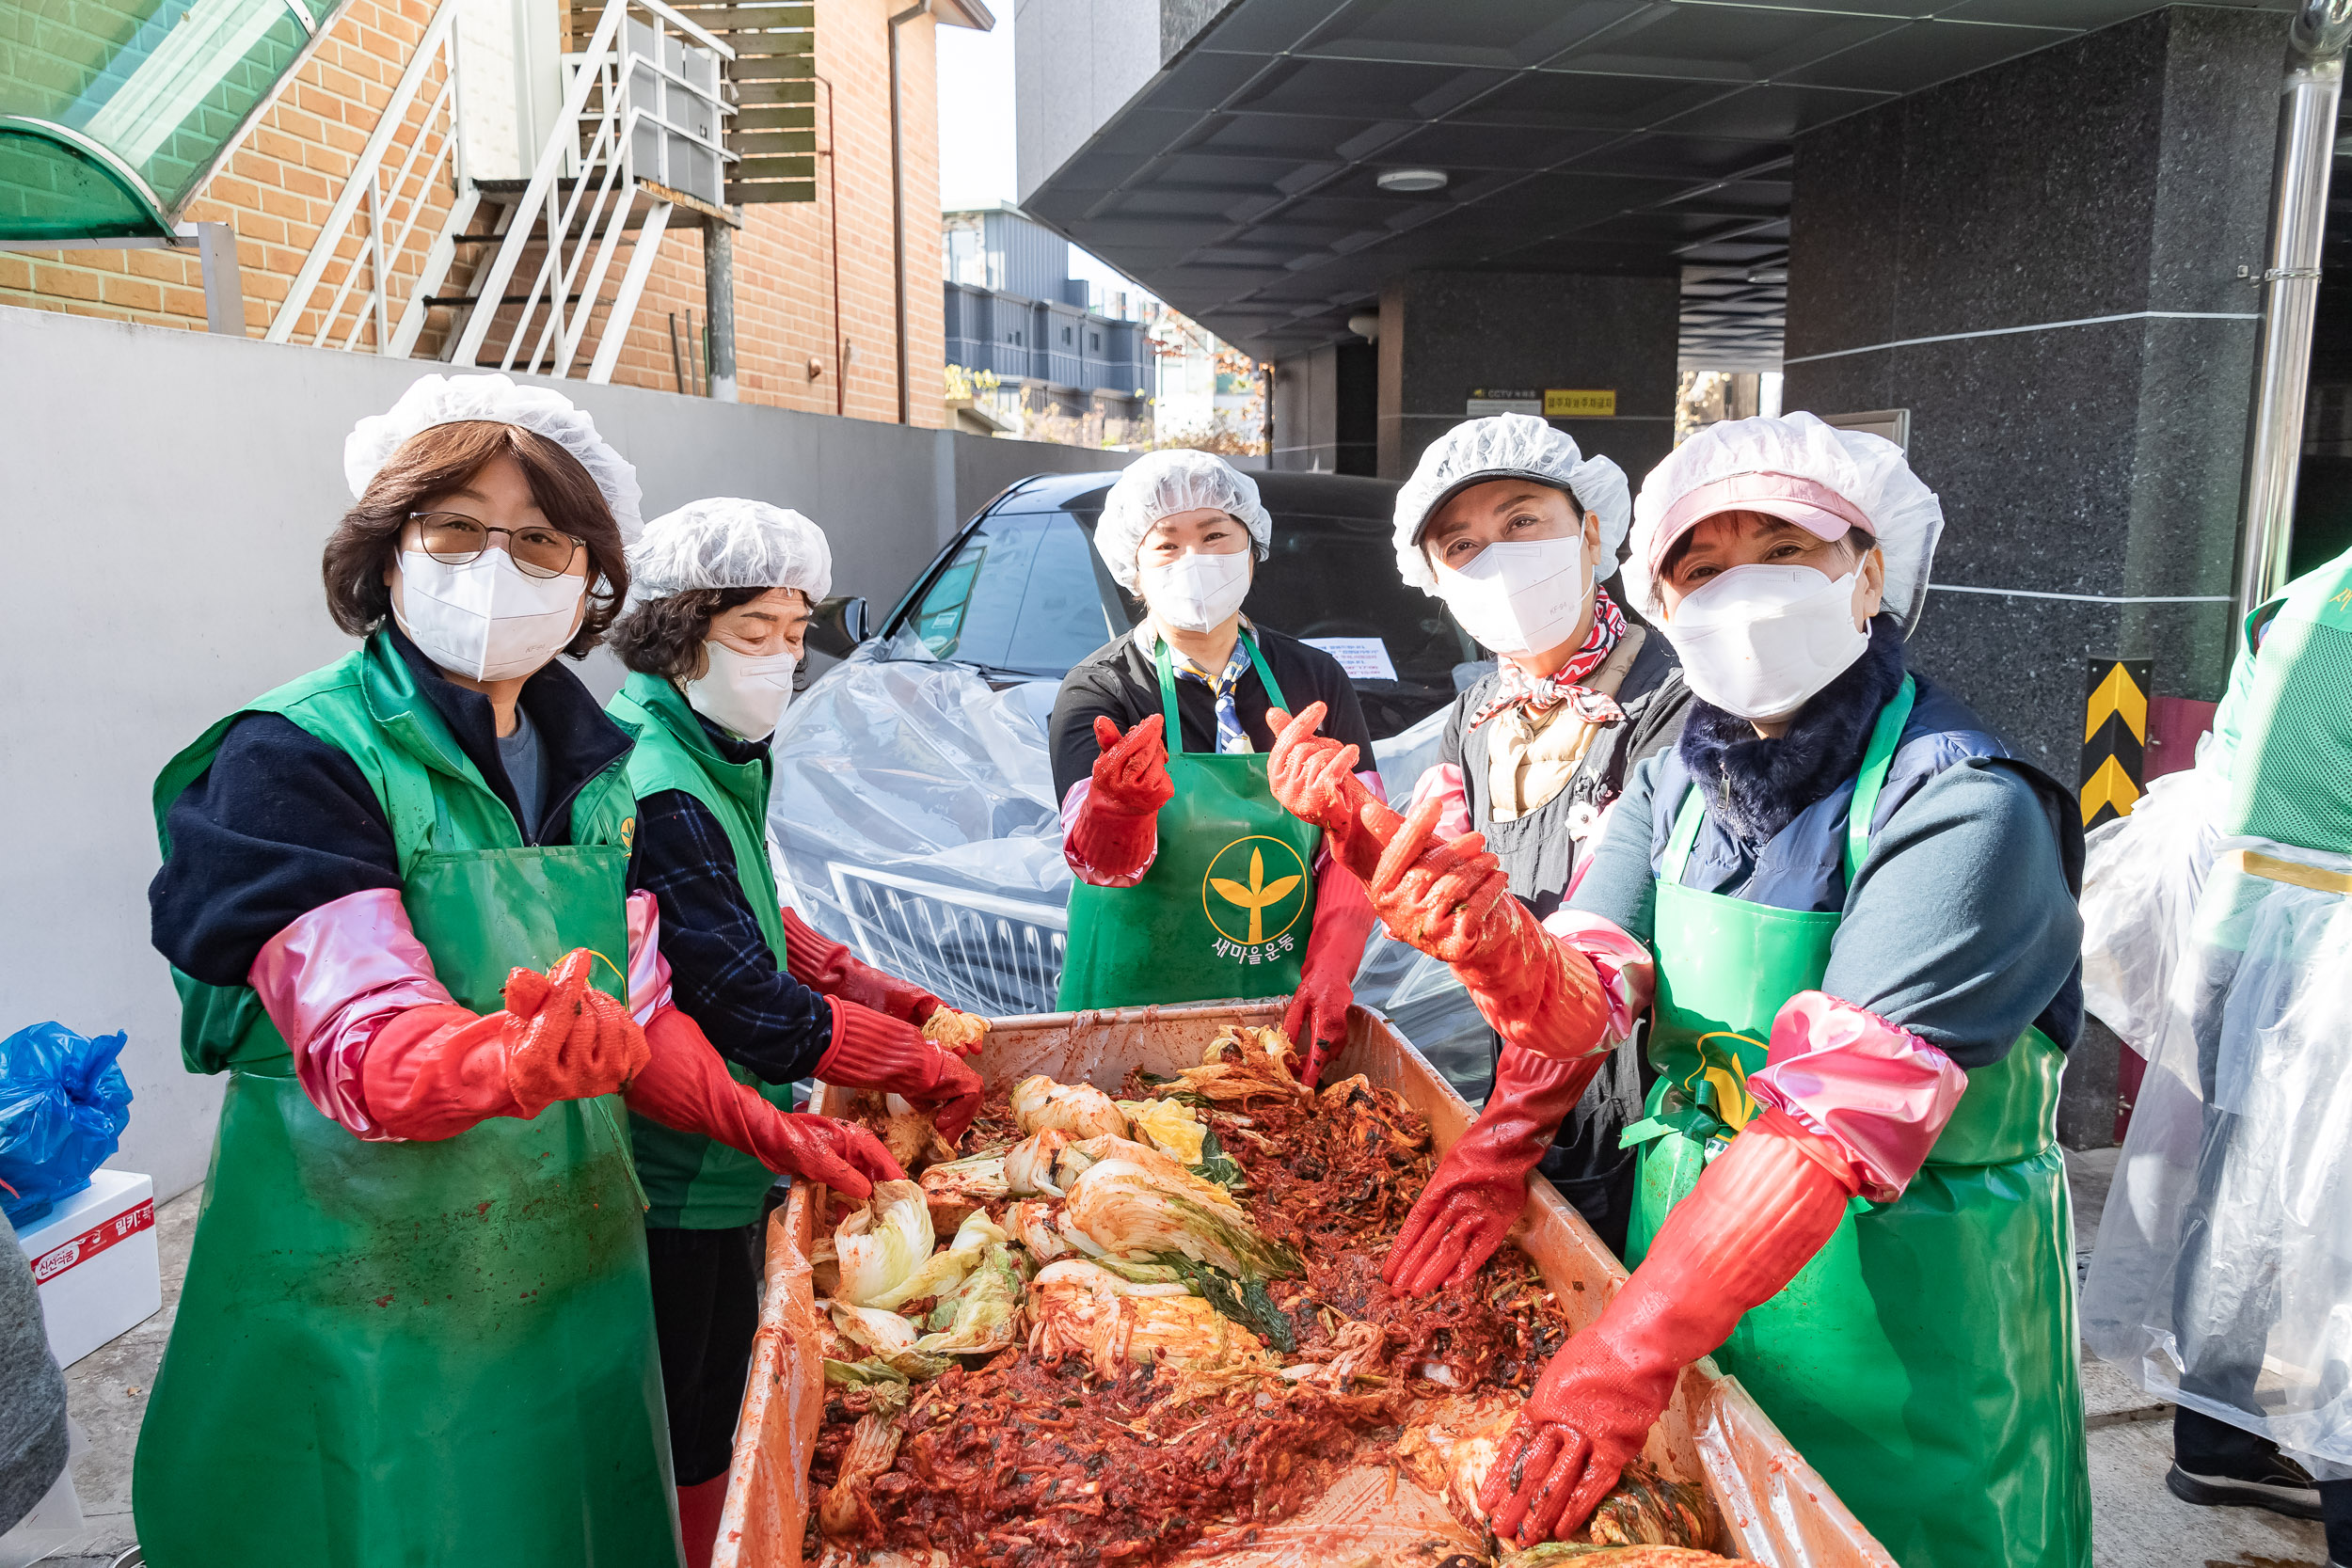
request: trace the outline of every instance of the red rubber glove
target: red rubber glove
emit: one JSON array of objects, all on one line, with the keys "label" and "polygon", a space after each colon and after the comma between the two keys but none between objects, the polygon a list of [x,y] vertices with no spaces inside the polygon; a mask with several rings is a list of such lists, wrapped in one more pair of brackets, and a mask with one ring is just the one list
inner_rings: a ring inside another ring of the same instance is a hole
[{"label": "red rubber glove", "polygon": [[1299,1079],[1307,1087],[1314,1089],[1325,1068],[1346,1043],[1353,978],[1361,964],[1365,942],[1375,918],[1359,881],[1333,858],[1317,874],[1316,903],[1298,985],[1286,1010],[1282,1029],[1302,1051],[1304,1061]]},{"label": "red rubber glove", "polygon": [[1479,1497],[1498,1537],[1530,1546],[1583,1525],[1669,1403],[1680,1369],[1722,1345],[1743,1313],[1776,1295],[1832,1235],[1858,1181],[1836,1147],[1772,1109],[1742,1130],[1666,1219],[1643,1263],[1593,1325],[1575,1335],[1550,1362],[1496,1458]]},{"label": "red rubber glove", "polygon": [[1269,709],[1268,723],[1278,731],[1268,766],[1270,789],[1279,803],[1295,816],[1323,828],[1328,851],[1360,879],[1369,881],[1385,847],[1404,819],[1370,790],[1357,775],[1359,750],[1315,733],[1326,713],[1326,705],[1317,701],[1294,718],[1281,708]]},{"label": "red rubber glove", "polygon": [[1477,1121],[1447,1153],[1405,1220],[1382,1270],[1383,1280],[1401,1294],[1415,1295],[1465,1284],[1494,1253],[1527,1206],[1527,1178],[1607,1057],[1605,1053],[1569,1061],[1546,1058],[1517,1046],[1505,1045],[1499,1055],[1494,1086]]},{"label": "red rubber glove", "polygon": [[783,1111],[750,1085],[737,1081],[696,1024],[681,1011],[666,1006],[658,1010],[644,1030],[651,1053],[647,1064],[623,1093],[630,1110],[672,1128],[704,1135],[755,1158],[771,1169],[818,1182],[859,1201],[870,1196],[873,1180],[905,1180],[905,1174],[876,1137],[863,1129],[818,1116]]},{"label": "red rubber glove", "polygon": [[1428,844],[1445,802],[1435,797],[1423,801],[1389,842],[1369,882],[1372,907],[1395,937],[1449,964],[1502,1041],[1554,1059],[1576,1059],[1601,1050],[1610,1014],[1609,1000],[1591,959],[1546,931],[1532,911],[1509,893],[1507,875],[1475,832],[1431,848]]},{"label": "red rubber glove", "polygon": [[813,990],[864,1006],[919,1027],[943,1005],[938,996],[856,958],[847,945],[834,941],[806,924],[789,905],[780,907],[787,952],[787,973]]},{"label": "red rubber glove", "polygon": [[1131,728],[1122,738],[1116,722],[1104,715],[1094,719],[1094,733],[1102,751],[1093,767],[1089,791],[1067,834],[1065,849],[1074,870],[1103,878],[1132,879],[1148,867],[1156,846],[1156,816],[1173,796],[1174,786],[1168,773],[1163,715],[1153,714]]},{"label": "red rubber glove", "polygon": [[834,1039],[817,1066],[816,1076],[828,1084],[897,1093],[919,1107],[929,1109],[940,1135],[952,1143],[963,1133],[977,1113],[984,1091],[980,1078],[963,1060],[925,1039],[912,1026],[837,998],[829,998],[835,1019]]},{"label": "red rubber glove", "polygon": [[570,954],[545,974],[520,968],[512,971],[504,990],[505,1010],[484,1016],[453,1003],[410,1008],[386,1022],[359,1060],[359,1092],[369,1116],[393,1137],[413,1140],[444,1140],[497,1116],[532,1119],[558,1100],[591,1098],[616,1091],[644,1067],[649,1051],[643,1033],[621,1002],[587,984],[594,956],[582,948]]}]

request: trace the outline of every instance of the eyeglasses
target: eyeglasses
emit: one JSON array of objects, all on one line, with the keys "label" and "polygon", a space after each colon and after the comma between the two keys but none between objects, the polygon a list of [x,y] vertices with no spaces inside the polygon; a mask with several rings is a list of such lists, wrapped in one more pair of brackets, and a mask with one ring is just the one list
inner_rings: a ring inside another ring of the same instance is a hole
[{"label": "eyeglasses", "polygon": [[507,552],[518,569],[531,577],[549,578],[564,575],[585,543],[578,538],[548,526],[531,526],[514,530],[487,526],[471,517],[453,512],[411,513],[410,519],[417,527],[422,550],[440,563],[457,565],[475,562],[489,546],[491,535],[505,535]]}]

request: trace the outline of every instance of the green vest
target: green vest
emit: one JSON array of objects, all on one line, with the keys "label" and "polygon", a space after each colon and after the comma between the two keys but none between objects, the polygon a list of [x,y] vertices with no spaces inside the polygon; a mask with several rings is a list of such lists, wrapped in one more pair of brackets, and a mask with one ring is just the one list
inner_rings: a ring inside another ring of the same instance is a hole
[{"label": "green vest", "polygon": [[2267,618],[2268,626],[2238,703],[2239,682],[2233,677],[2231,708],[2239,710],[2231,806],[2218,829],[2224,836],[2247,835],[2327,853],[2352,854],[2352,717],[2341,695],[2352,687],[2352,552],[2289,584],[2281,598],[2257,611],[2246,624],[2249,657],[2255,629]]},{"label": "green vest", "polygon": [[[716,751],[691,707],[669,680],[633,672],[607,710],[639,736],[627,773],[637,800],[670,789],[687,793],[712,813],[723,828],[735,855],[736,872],[779,971],[787,965],[779,895],[766,846],[766,816],[772,775],[767,760],[732,764]],[[661,1228],[725,1228],[751,1225],[760,1218],[764,1196],[777,1178],[756,1159],[698,1134],[681,1132],[632,1114],[631,1128],[638,1170],[649,1201],[646,1225]],[[739,1063],[728,1061],[730,1074],[789,1111],[790,1085],[770,1085]]]},{"label": "green vest", "polygon": [[[363,1141],[318,1112],[299,1087],[290,1052],[248,987],[212,987],[174,974],[183,998],[183,1053],[193,1070],[230,1073],[181,1305],[139,1437],[134,1507],[145,1559],[156,1568],[246,1568],[262,1561],[383,1568],[471,1560],[555,1568],[634,1568],[677,1561],[674,1501],[641,1209],[616,1097],[553,1104],[532,1120],[495,1117],[443,1141]],[[381,632],[354,653],[226,718],[165,767],[153,798],[164,855],[170,804],[210,768],[230,725],[248,713],[277,713],[351,757],[372,784],[396,842],[404,908],[441,982],[465,1006],[491,1012],[511,967],[546,967],[577,946],[607,956],[596,983],[624,993],[626,867],[635,803],[618,761],[575,797],[570,846],[531,847]]]}]

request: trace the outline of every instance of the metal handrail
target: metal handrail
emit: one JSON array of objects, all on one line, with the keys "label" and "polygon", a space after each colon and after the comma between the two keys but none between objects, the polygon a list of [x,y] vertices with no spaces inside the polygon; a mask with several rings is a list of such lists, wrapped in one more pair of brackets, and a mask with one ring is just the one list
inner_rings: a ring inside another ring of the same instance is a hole
[{"label": "metal handrail", "polygon": [[[500,359],[500,367],[568,375],[579,358],[622,238],[640,198],[648,203],[586,374],[592,382],[610,379],[674,205],[661,193],[645,190],[635,164],[634,135],[644,122],[734,162],[738,155],[632,102],[632,76],[639,62],[711,107],[715,120],[733,111],[723,96],[668,69],[659,55],[664,25],[727,62],[735,58],[733,47],[660,0],[608,0],[585,49],[564,59],[572,73],[553,134],[473,294],[479,299],[451,354],[458,362],[477,364],[527,248],[543,247]],[[624,23],[632,8],[656,19],[656,52],[644,55],[630,42]]]},{"label": "metal handrail", "polygon": [[[404,252],[445,166],[454,189],[465,190],[456,24],[460,0],[443,0],[428,24],[265,336],[266,341],[288,342],[342,245],[363,201],[369,209],[368,244],[349,260],[341,282],[310,340],[312,346],[325,346],[356,285],[364,260],[370,271],[370,287],[339,347],[347,352],[357,349],[363,326],[374,321],[376,353],[405,355],[413,339],[411,317],[421,325],[421,313],[403,311],[404,344],[389,329],[390,261]],[[388,152],[437,61],[443,67],[440,86],[391,181],[391,206],[406,199],[406,214],[387,245],[387,206],[381,176]],[[417,164],[439,124],[439,145],[415,191],[409,192]],[[429,262],[411,294],[428,295],[438,282]]]}]

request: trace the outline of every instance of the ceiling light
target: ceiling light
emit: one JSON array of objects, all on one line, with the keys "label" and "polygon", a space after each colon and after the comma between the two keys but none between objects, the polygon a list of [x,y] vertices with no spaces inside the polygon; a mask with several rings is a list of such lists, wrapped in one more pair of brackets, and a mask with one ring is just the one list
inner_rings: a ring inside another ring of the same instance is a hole
[{"label": "ceiling light", "polygon": [[1442,170],[1422,167],[1387,169],[1376,176],[1376,184],[1381,190],[1401,194],[1417,194],[1441,190],[1449,182],[1449,176]]}]

